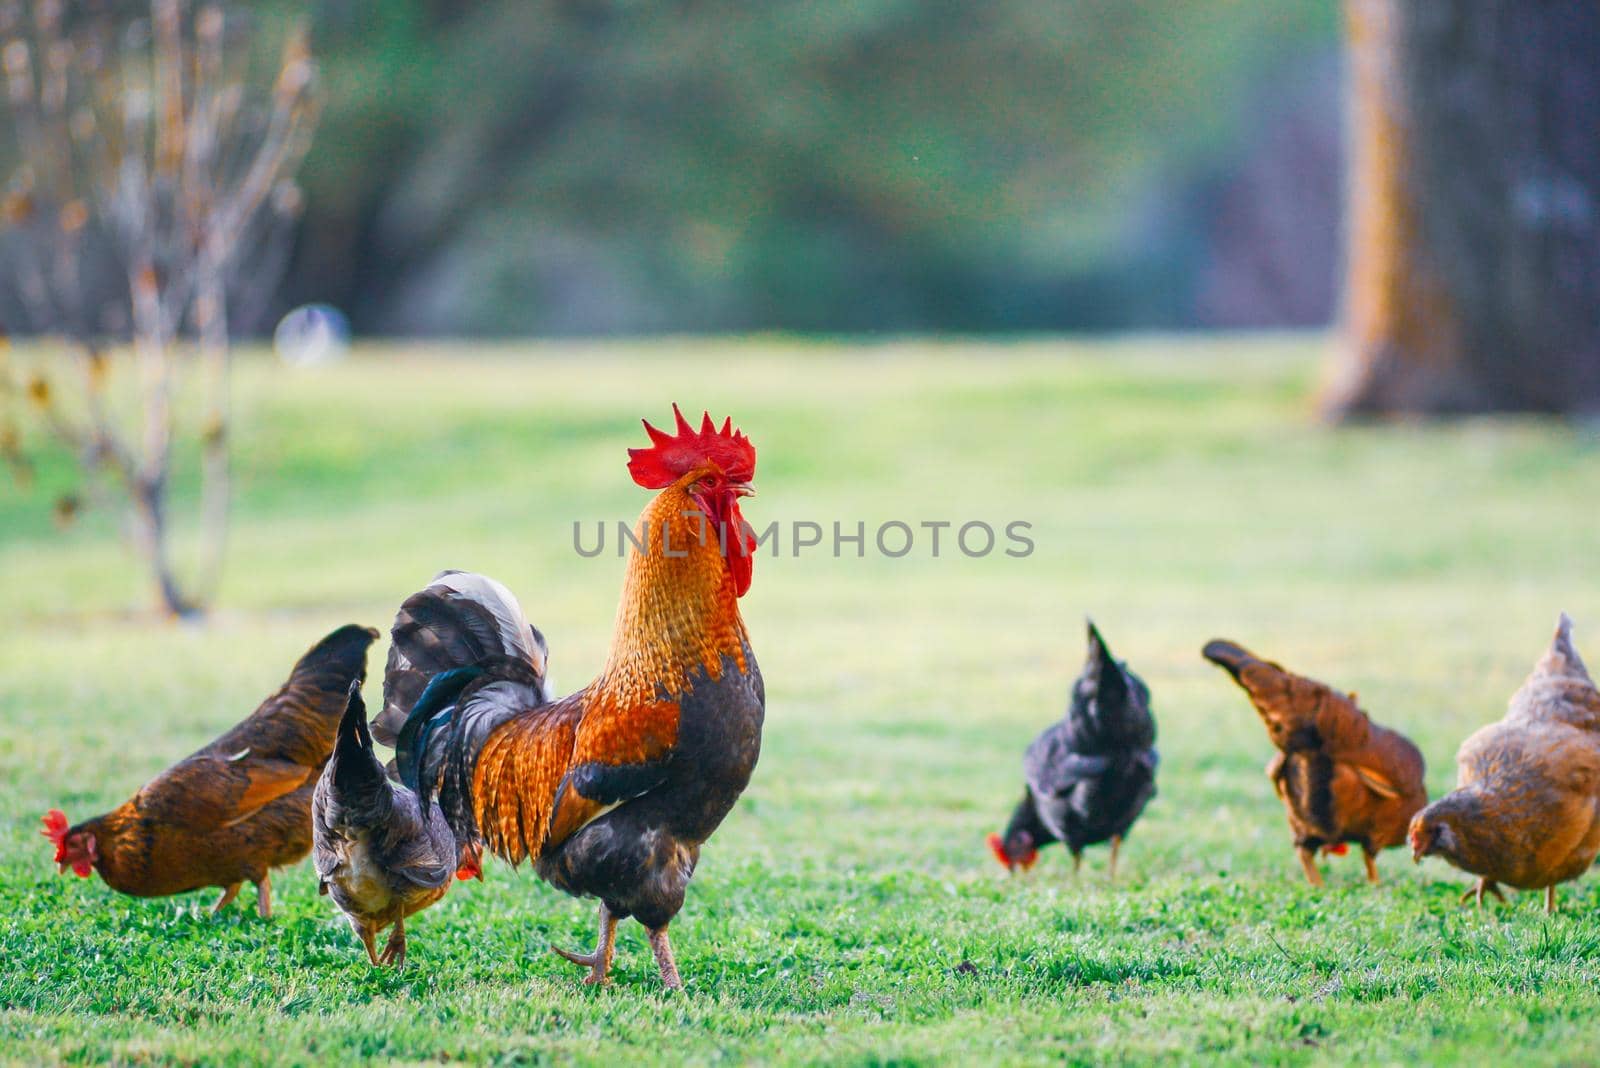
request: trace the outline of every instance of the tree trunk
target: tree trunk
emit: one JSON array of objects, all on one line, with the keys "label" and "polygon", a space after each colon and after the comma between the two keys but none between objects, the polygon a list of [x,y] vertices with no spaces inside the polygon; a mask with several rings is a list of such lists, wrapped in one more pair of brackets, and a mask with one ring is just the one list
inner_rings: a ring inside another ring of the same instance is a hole
[{"label": "tree trunk", "polygon": [[192,618],[200,614],[200,608],[184,594],[172,565],[169,548],[165,506],[166,502],[164,480],[150,481],[140,479],[129,486],[133,509],[133,519],[137,545],[153,578],[158,604],[165,613],[176,618]]},{"label": "tree trunk", "polygon": [[1600,4],[1537,0],[1345,0],[1350,62],[1348,100],[1351,148],[1347,190],[1349,243],[1343,337],[1323,404],[1334,418],[1397,412],[1443,414],[1506,410],[1600,414]]}]

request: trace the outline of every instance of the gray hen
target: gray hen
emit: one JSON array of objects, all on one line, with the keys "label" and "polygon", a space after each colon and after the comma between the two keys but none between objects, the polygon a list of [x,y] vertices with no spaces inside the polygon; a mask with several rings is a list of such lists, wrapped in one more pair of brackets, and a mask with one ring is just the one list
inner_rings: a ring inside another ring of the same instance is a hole
[{"label": "gray hen", "polygon": [[[332,755],[316,787],[313,802],[314,864],[321,886],[351,922],[375,967],[380,963],[403,967],[406,955],[405,918],[437,902],[445,893],[458,866],[457,844],[437,804],[430,804],[426,819],[416,793],[390,780],[375,753],[358,682],[351,686]],[[394,929],[381,956],[375,950],[375,936],[392,923]],[[462,878],[479,873],[470,858],[462,867]]]}]

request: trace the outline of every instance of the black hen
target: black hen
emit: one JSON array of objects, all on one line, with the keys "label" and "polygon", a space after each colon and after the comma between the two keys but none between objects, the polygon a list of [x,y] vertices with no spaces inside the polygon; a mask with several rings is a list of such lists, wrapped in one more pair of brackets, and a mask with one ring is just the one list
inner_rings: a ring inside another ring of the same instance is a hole
[{"label": "black hen", "polygon": [[1023,758],[1026,789],[1003,836],[991,833],[988,842],[997,859],[1010,870],[1026,869],[1036,862],[1039,846],[1061,840],[1072,855],[1076,872],[1084,847],[1106,841],[1111,843],[1110,872],[1114,879],[1119,845],[1156,791],[1155,777],[1158,755],[1154,747],[1156,730],[1146,683],[1114,658],[1092,621],[1088,625],[1088,652],[1085,667],[1074,685],[1066,716],[1036,737]]},{"label": "black hen", "polygon": [[[322,892],[331,895],[362,941],[372,963],[403,967],[406,955],[405,918],[433,904],[445,894],[459,863],[456,841],[438,805],[428,803],[426,817],[417,793],[389,779],[374,750],[358,682],[350,687],[347,706],[338,729],[333,754],[324,769],[313,798],[313,857]],[[375,950],[375,936],[392,923],[394,929],[381,957]],[[477,872],[470,859],[462,868],[462,878]]]}]

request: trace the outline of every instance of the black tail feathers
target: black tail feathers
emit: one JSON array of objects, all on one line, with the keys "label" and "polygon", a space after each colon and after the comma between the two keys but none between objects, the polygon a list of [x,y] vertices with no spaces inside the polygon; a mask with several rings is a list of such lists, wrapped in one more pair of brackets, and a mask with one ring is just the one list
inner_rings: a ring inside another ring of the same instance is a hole
[{"label": "black tail feathers", "polygon": [[425,809],[431,792],[421,773],[426,762],[429,743],[434,733],[448,726],[451,713],[466,687],[485,673],[484,665],[471,665],[442,672],[431,679],[412,708],[399,732],[395,746],[397,767],[401,782],[419,794]]}]

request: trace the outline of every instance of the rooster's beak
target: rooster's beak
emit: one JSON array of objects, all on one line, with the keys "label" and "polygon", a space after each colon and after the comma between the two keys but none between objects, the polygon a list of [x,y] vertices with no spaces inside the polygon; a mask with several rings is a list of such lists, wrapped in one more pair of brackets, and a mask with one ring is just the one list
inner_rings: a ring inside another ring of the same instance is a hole
[{"label": "rooster's beak", "polygon": [[731,484],[729,488],[734,497],[754,497],[756,494],[752,486],[747,482]]}]

